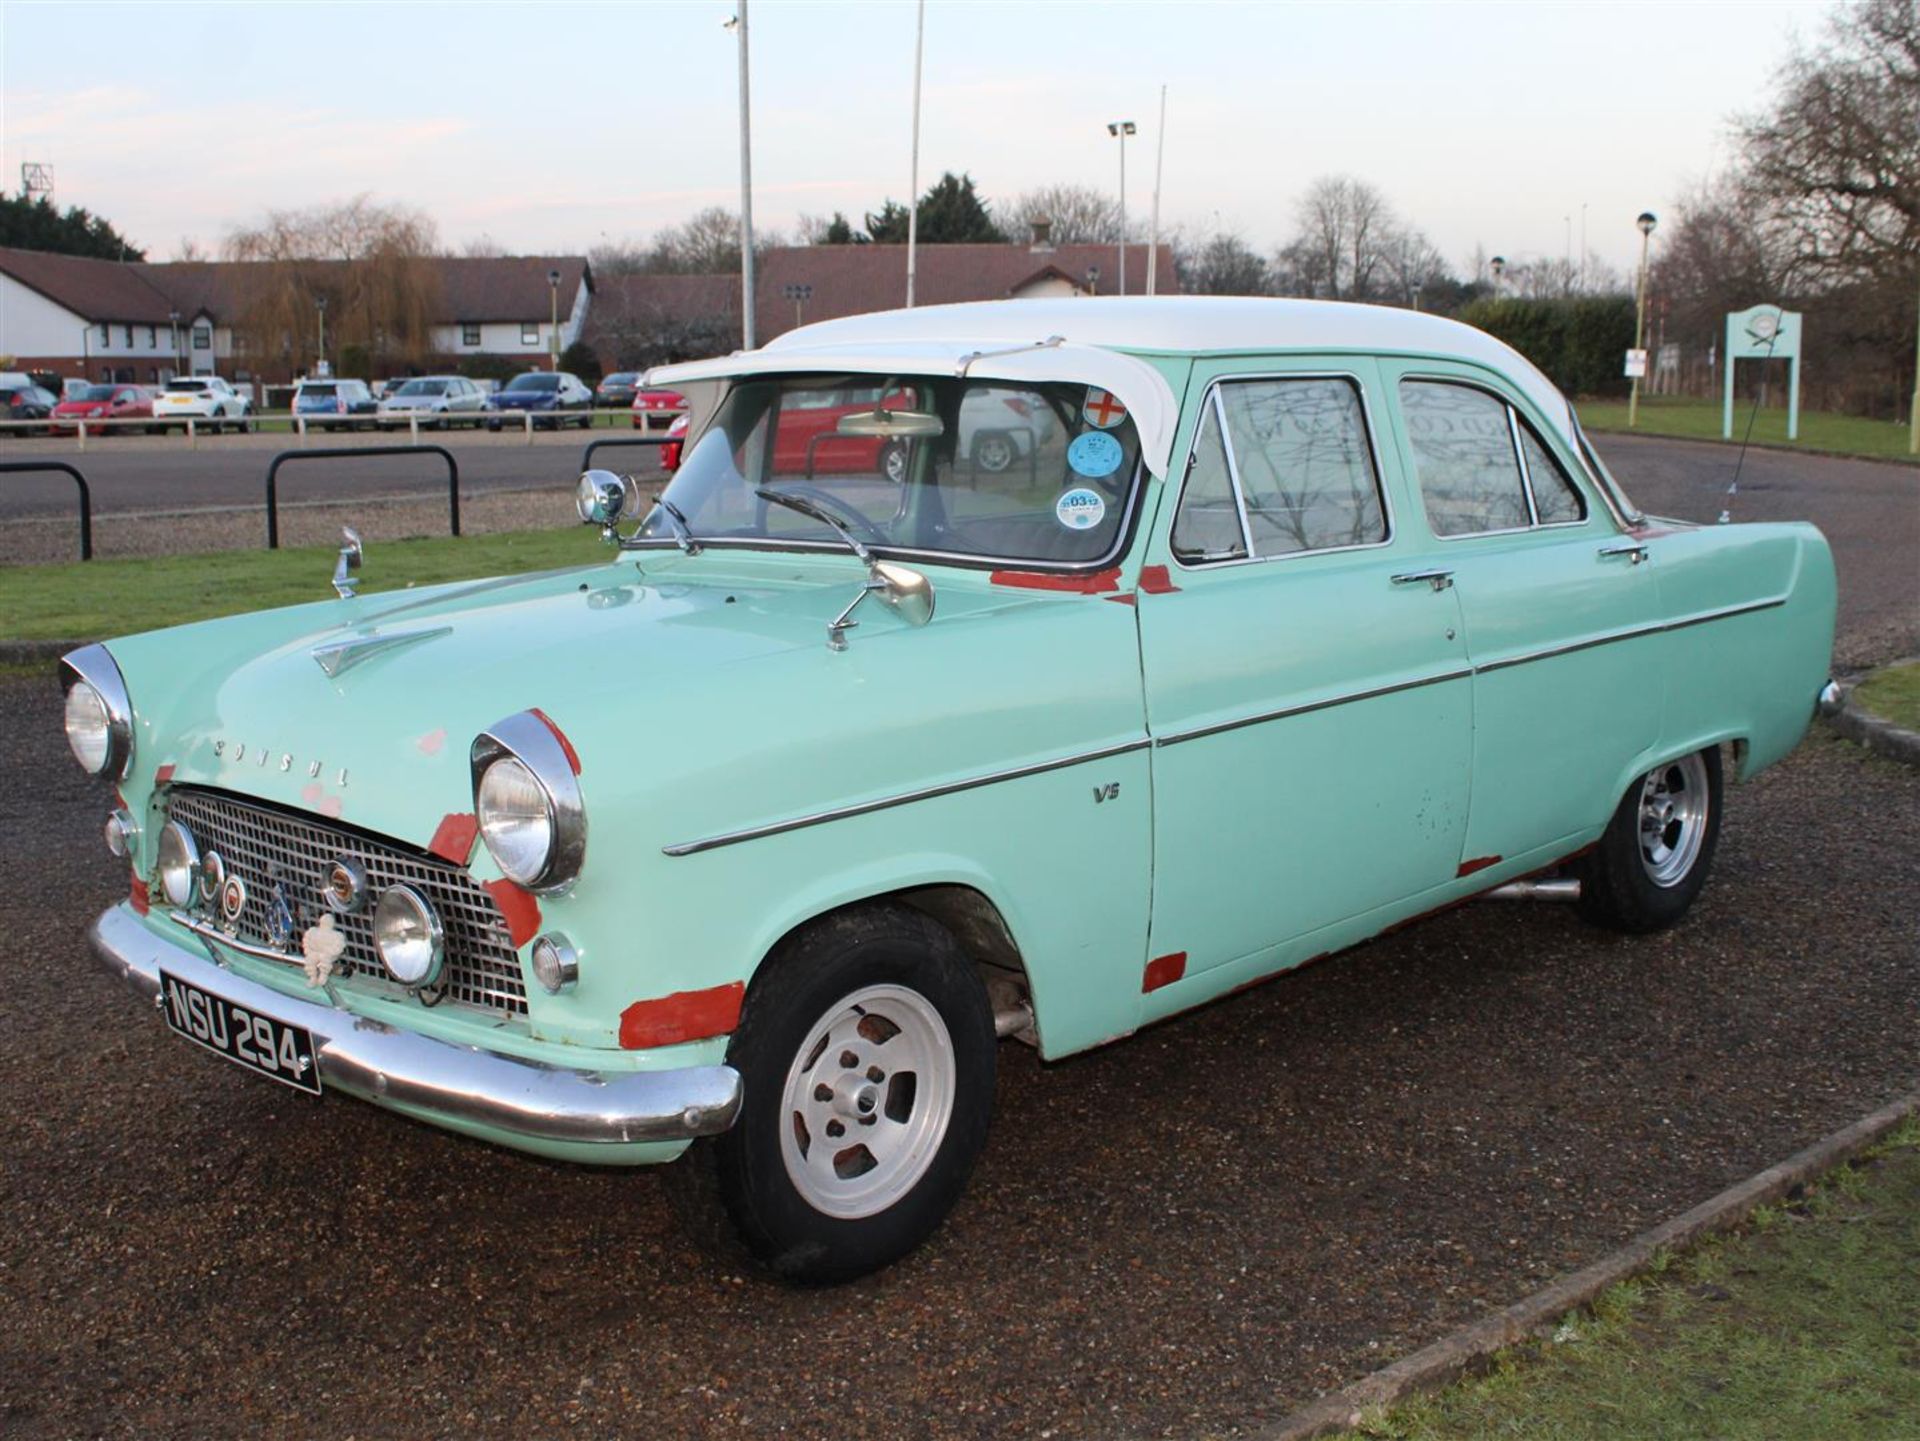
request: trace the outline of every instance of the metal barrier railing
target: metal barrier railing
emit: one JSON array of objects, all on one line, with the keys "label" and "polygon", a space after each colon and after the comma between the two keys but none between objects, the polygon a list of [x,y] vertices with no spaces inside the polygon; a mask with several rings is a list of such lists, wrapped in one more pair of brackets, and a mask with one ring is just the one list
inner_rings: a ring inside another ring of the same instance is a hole
[{"label": "metal barrier railing", "polygon": [[662,446],[681,437],[672,437],[664,433],[630,437],[608,437],[589,442],[582,451],[580,469],[584,471],[590,468],[593,455],[600,449],[618,447]]},{"label": "metal barrier railing", "polygon": [[81,561],[92,559],[91,509],[90,488],[84,476],[76,467],[61,461],[0,461],[0,474],[64,473],[72,478],[78,488],[79,498]]},{"label": "metal barrier railing", "polygon": [[451,452],[439,445],[377,445],[282,451],[275,455],[269,465],[266,476],[267,543],[269,549],[279,549],[279,535],[277,501],[277,475],[283,464],[297,460],[343,459],[424,454],[437,455],[445,462],[448,473],[450,525],[451,534],[456,538],[461,534],[458,463]]},{"label": "metal barrier railing", "polygon": [[[0,434],[15,433],[59,439],[71,438],[77,451],[86,452],[89,439],[97,440],[117,430],[134,430],[169,436],[183,431],[189,448],[197,448],[201,439],[212,433],[258,432],[283,425],[304,449],[309,431],[344,426],[408,431],[411,443],[418,443],[421,429],[431,430],[441,423],[429,414],[423,423],[418,413],[326,418],[277,412],[269,413],[254,411],[241,420],[229,418],[218,421],[195,417],[64,417],[30,420],[0,420]],[[490,418],[500,420],[504,429],[521,432],[525,444],[532,445],[535,431],[555,421],[556,413],[515,410],[464,412],[447,420],[446,428],[485,429]],[[616,423],[632,419],[633,411],[621,409],[558,412],[561,425],[586,416],[592,428],[603,419]]]}]

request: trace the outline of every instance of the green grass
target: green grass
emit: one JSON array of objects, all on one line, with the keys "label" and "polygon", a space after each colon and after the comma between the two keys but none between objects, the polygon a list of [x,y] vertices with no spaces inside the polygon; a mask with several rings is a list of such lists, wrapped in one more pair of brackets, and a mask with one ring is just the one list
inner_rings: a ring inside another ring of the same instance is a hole
[{"label": "green grass", "polygon": [[1871,674],[1856,687],[1851,701],[1868,712],[1909,730],[1920,733],[1920,662],[1906,662],[1885,667]]},{"label": "green grass", "polygon": [[[328,597],[336,545],[267,551],[230,551],[196,555],[98,560],[57,565],[0,568],[0,640],[91,639]],[[595,562],[609,553],[593,529],[578,527],[466,537],[369,542],[361,577],[363,594],[437,582]]]},{"label": "green grass", "polygon": [[[1765,408],[1760,411],[1751,436],[1755,443],[1786,445],[1872,458],[1920,462],[1909,450],[1909,428],[1905,422],[1878,421],[1827,412],[1801,411],[1798,441],[1787,441],[1785,408]],[[1674,397],[1646,397],[1641,401],[1637,433],[1717,441],[1722,439],[1722,408],[1718,402]],[[1592,431],[1628,431],[1626,402],[1583,401],[1578,407],[1582,424]],[[1736,404],[1732,444],[1739,444],[1753,411],[1750,401]]]},{"label": "green grass", "polygon": [[1712,1241],[1604,1294],[1590,1313],[1567,1319],[1552,1339],[1503,1353],[1491,1374],[1375,1415],[1346,1436],[1379,1441],[1446,1441],[1498,1437],[1615,1441],[1621,1438],[1819,1438],[1823,1441],[1884,1441],[1920,1437],[1920,1126],[1910,1121],[1863,1158],[1832,1173],[1798,1201],[1758,1211],[1742,1232]]}]

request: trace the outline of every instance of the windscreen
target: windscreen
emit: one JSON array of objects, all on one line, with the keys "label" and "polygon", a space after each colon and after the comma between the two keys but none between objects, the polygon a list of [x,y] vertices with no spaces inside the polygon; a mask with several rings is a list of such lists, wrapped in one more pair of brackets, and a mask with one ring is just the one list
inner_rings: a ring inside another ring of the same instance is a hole
[{"label": "windscreen", "polygon": [[69,398],[90,402],[110,402],[116,394],[116,387],[112,385],[92,385],[81,388],[78,394]]},{"label": "windscreen", "polygon": [[[697,538],[720,544],[799,543],[842,546],[827,525],[756,495],[762,487],[790,493],[832,513],[864,543],[876,549],[1035,565],[1083,565],[1102,561],[1118,549],[1134,502],[1140,450],[1134,424],[1119,400],[1100,388],[1070,383],[1025,383],[945,377],[804,376],[748,379],[733,387],[665,492]],[[658,513],[643,528],[640,539],[671,541],[671,531]]]},{"label": "windscreen", "polygon": [[446,382],[434,380],[409,380],[400,386],[396,393],[401,396],[436,396],[446,393]]},{"label": "windscreen", "polygon": [[207,388],[205,382],[194,380],[175,380],[167,383],[166,389],[172,393],[182,393],[193,394],[204,393]]},{"label": "windscreen", "polygon": [[550,373],[544,374],[534,373],[515,377],[506,387],[506,391],[545,391],[558,389],[558,376]]},{"label": "windscreen", "polygon": [[337,395],[337,387],[331,383],[308,383],[301,386],[299,394],[303,398],[331,398]]}]

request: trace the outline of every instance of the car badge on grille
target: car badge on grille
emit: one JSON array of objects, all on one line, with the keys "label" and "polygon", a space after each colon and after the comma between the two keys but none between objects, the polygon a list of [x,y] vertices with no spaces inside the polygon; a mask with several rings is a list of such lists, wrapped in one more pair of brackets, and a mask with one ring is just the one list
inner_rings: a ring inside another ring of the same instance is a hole
[{"label": "car badge on grille", "polygon": [[246,904],[246,887],[239,876],[229,874],[221,885],[219,903],[225,929],[231,934],[235,931]]},{"label": "car badge on grille", "polygon": [[292,941],[295,923],[292,909],[287,898],[283,881],[275,879],[272,883],[272,898],[267,907],[267,938],[275,949],[286,950]]}]

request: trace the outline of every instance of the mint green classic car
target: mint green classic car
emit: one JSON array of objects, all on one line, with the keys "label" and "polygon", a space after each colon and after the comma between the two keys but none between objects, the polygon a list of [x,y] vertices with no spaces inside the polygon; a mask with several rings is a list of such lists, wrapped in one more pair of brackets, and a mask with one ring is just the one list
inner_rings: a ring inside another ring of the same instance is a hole
[{"label": "mint green classic car", "polygon": [[1696,526],[1641,516],[1583,438],[1567,401],[1523,358],[1480,332],[1420,313],[1304,302],[1131,298],[991,303],[880,314],[799,328],[760,350],[653,372],[699,400],[684,463],[644,515],[632,481],[590,470],[576,504],[611,544],[603,563],[559,572],[358,596],[350,543],[335,574],[337,599],[88,645],[64,658],[67,733],[80,764],[119,786],[106,842],[131,863],[131,892],[94,924],[94,949],[185,1038],[291,1088],[352,1095],[466,1135],[570,1161],[635,1165],[695,1154],[750,1249],[786,1277],[834,1281],[889,1263],[929,1235],[955,1201],[986,1138],[998,1037],[1062,1058],[1480,894],[1569,897],[1595,923],[1644,932],[1678,921],[1700,891],[1716,848],[1724,762],[1746,777],[1792,750],[1827,691],[1836,579],[1823,537],[1806,524]]}]

